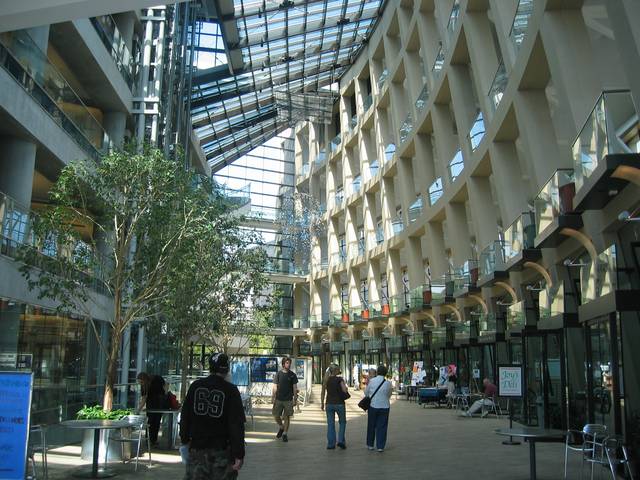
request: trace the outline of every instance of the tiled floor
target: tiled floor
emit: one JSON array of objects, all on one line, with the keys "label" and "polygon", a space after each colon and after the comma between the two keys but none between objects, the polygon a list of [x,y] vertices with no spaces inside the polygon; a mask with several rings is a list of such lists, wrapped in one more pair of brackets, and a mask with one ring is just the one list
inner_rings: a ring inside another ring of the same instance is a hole
[{"label": "tiled floor", "polygon": [[[317,404],[311,404],[294,417],[287,444],[275,439],[276,427],[266,408],[256,409],[255,430],[248,426],[246,462],[239,478],[266,480],[287,478],[293,476],[307,480],[319,480],[344,478],[373,480],[378,479],[488,479],[523,480],[529,478],[529,449],[527,443],[517,446],[504,446],[501,442],[505,439],[493,433],[495,428],[508,426],[508,420],[491,418],[460,418],[452,410],[430,407],[424,408],[401,398],[392,404],[387,449],[382,453],[368,451],[365,446],[366,417],[356,406],[359,397],[356,393],[348,403],[347,450],[326,450],[326,427],[324,415]],[[136,474],[131,465],[114,465],[121,479],[182,479],[184,471],[177,453],[164,453],[153,451],[154,466],[150,469],[142,462]],[[537,446],[538,478],[542,480],[562,479],[564,449],[562,444],[543,444]],[[77,465],[87,464],[79,460],[79,447],[68,447],[49,453],[50,479],[69,479]],[[579,478],[579,456],[573,455],[570,464],[573,479]],[[611,478],[603,470],[601,479]]]}]

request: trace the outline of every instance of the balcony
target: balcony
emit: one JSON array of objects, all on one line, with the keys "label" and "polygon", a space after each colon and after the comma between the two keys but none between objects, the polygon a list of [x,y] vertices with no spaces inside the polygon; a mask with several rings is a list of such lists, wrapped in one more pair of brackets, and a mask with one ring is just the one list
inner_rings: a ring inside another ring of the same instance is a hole
[{"label": "balcony", "polygon": [[365,349],[364,340],[360,339],[355,339],[357,340],[352,340],[346,345],[348,345],[348,349],[350,353],[364,353]]},{"label": "balcony", "polygon": [[338,134],[331,140],[330,145],[330,152],[333,153],[337,151],[340,147],[341,141],[341,136],[342,135]]},{"label": "balcony", "polygon": [[462,266],[455,271],[454,282],[454,291],[453,295],[455,298],[464,297],[471,293],[476,293],[480,291],[480,289],[477,285],[479,273],[478,264],[477,260],[467,260]]},{"label": "balcony", "polygon": [[353,325],[354,324],[361,324],[366,323],[369,321],[371,313],[368,306],[355,306],[350,309],[349,314],[349,323]]},{"label": "balcony", "polygon": [[590,261],[581,267],[581,297],[582,303],[579,308],[579,315],[580,321],[586,321],[618,311],[640,311],[640,291],[632,283],[631,277],[634,272],[633,268],[624,267],[624,258],[616,245],[612,244],[608,248],[598,255],[596,262]]},{"label": "balcony", "polygon": [[297,177],[297,181],[299,182],[306,178],[309,173],[310,169],[310,165],[308,163],[304,164],[303,164],[300,172]]},{"label": "balcony", "polygon": [[251,184],[248,184],[239,189],[233,189],[225,185],[216,184],[216,192],[219,196],[223,197],[226,202],[236,208],[240,208],[250,203],[251,201],[251,195],[250,188]]},{"label": "balcony", "polygon": [[274,329],[304,329],[309,328],[310,322],[309,317],[293,317],[293,315],[289,313],[284,313],[277,315],[274,319]]},{"label": "balcony", "polygon": [[378,174],[379,170],[379,166],[378,161],[375,159],[369,162],[369,168],[370,178],[374,177]]},{"label": "balcony", "polygon": [[460,12],[460,7],[459,0],[454,0],[454,2],[450,13],[448,22],[447,27],[447,32],[449,44],[452,46],[453,39],[453,35],[456,29]]},{"label": "balcony", "polygon": [[423,111],[428,101],[429,97],[428,85],[425,83],[418,97],[415,102],[416,113],[419,113]]},{"label": "balcony", "polygon": [[331,258],[332,262],[331,262],[334,267],[342,263],[346,262],[347,258],[346,250],[346,246],[345,248],[341,248],[339,252],[335,253],[333,253]]},{"label": "balcony", "polygon": [[572,169],[558,169],[541,190],[534,201],[536,234],[535,243],[535,248],[544,248],[556,246],[566,238],[560,232],[565,228],[579,230],[583,224],[580,214],[574,213],[573,201],[575,194],[575,177]]},{"label": "balcony", "polygon": [[94,159],[98,159],[100,152],[106,150],[111,144],[111,140],[91,111],[78,96],[64,77],[24,30],[0,34],[0,64],[26,91],[43,109],[55,123],[61,127],[80,147]]},{"label": "balcony", "polygon": [[410,309],[410,299],[409,292],[405,292],[391,297],[390,300],[390,316],[398,316],[408,314]]},{"label": "balcony", "polygon": [[321,342],[314,342],[316,343],[311,343],[311,354],[314,355],[320,355],[323,353],[324,349],[324,344]]},{"label": "balcony", "polygon": [[479,111],[477,116],[467,137],[471,151],[475,151],[480,144],[485,134],[486,129],[485,126],[482,111]]},{"label": "balcony", "polygon": [[286,258],[270,258],[265,268],[265,272],[273,274],[290,275],[305,276],[309,273],[308,266],[297,265],[292,259]]},{"label": "balcony", "polygon": [[454,330],[454,338],[457,343],[462,344],[468,344],[471,339],[471,321],[465,321],[463,322],[453,322],[447,325],[447,326],[451,325]]},{"label": "balcony", "polygon": [[410,206],[408,210],[408,215],[409,223],[413,223],[421,216],[423,209],[423,205],[422,198],[418,197]]},{"label": "balcony", "polygon": [[432,298],[431,304],[434,306],[452,303],[455,303],[454,294],[454,280],[452,274],[445,274],[442,282],[432,282],[431,286]]},{"label": "balcony", "polygon": [[431,350],[437,350],[445,347],[446,341],[446,327],[436,327],[429,329],[431,337]]},{"label": "balcony", "polygon": [[505,256],[504,253],[505,251],[503,242],[499,241],[494,241],[483,250],[480,255],[479,266],[479,277],[477,283],[479,287],[492,286],[497,281],[508,279],[508,274],[506,270]]},{"label": "balcony", "polygon": [[314,315],[309,317],[309,324],[310,328],[323,328],[328,326],[330,322],[329,315],[328,315],[322,314],[324,315]]},{"label": "balcony", "polygon": [[322,167],[326,162],[327,157],[326,152],[326,151],[323,147],[318,153],[318,154],[315,159],[314,162],[315,169],[318,169]]},{"label": "balcony", "polygon": [[514,18],[509,36],[517,52],[524,40],[524,39],[528,26],[529,20],[533,12],[533,8],[534,0],[519,0],[518,6]]},{"label": "balcony", "polygon": [[416,332],[412,335],[409,335],[406,337],[407,351],[419,352],[425,350],[426,346],[423,332]]},{"label": "balcony", "polygon": [[370,319],[380,319],[388,317],[390,313],[390,308],[389,304],[387,300],[380,301],[373,301],[369,302],[368,307],[369,311]]},{"label": "balcony", "polygon": [[409,310],[412,312],[419,312],[423,310],[431,309],[432,296],[431,285],[427,284],[418,286],[410,291],[410,306]]},{"label": "balcony", "polygon": [[351,183],[351,190],[352,194],[356,194],[360,192],[361,188],[361,184],[362,184],[360,175],[356,175],[358,176],[354,177]]},{"label": "balcony", "polygon": [[464,160],[463,155],[461,149],[458,149],[451,161],[449,163],[448,168],[450,179],[452,183],[457,179],[464,169]]},{"label": "balcony", "polygon": [[481,313],[478,317],[478,337],[481,342],[484,340],[489,342],[497,340],[498,328],[498,323],[497,318],[495,313]]},{"label": "balcony", "polygon": [[523,299],[521,301],[513,304],[507,307],[507,322],[506,326],[508,335],[519,335],[521,331],[525,328],[526,323],[525,310],[525,304]]},{"label": "balcony", "polygon": [[411,133],[414,125],[412,113],[410,111],[405,118],[405,119],[401,125],[399,131],[399,138],[401,144],[408,138]]},{"label": "balcony", "polygon": [[441,177],[438,177],[430,186],[428,191],[429,195],[430,205],[434,206],[438,200],[442,197],[443,193],[443,186]]},{"label": "balcony", "polygon": [[341,341],[331,341],[329,347],[331,353],[344,353],[345,349],[345,342]]},{"label": "balcony", "polygon": [[380,75],[377,80],[377,84],[378,92],[381,92],[387,80],[388,76],[389,73],[387,69],[385,68]]},{"label": "balcony", "polygon": [[336,190],[334,198],[334,207],[341,208],[344,201],[344,192],[341,186]]},{"label": "balcony", "polygon": [[136,68],[137,62],[129,50],[124,39],[117,26],[115,21],[111,15],[104,15],[106,16],[94,17],[90,19],[93,26],[105,47],[109,52],[115,63],[121,75],[131,90],[133,90],[136,82]]},{"label": "balcony", "polygon": [[385,149],[385,163],[387,163],[392,160],[394,153],[395,155],[396,150],[396,146],[394,143],[390,143]]},{"label": "balcony", "polygon": [[504,232],[504,241],[505,271],[520,271],[526,262],[535,262],[541,258],[542,254],[540,249],[535,248],[535,240],[536,232],[534,212],[523,212]]},{"label": "balcony", "polygon": [[246,217],[251,220],[262,221],[271,223],[277,221],[280,215],[280,208],[267,206],[251,204],[248,212],[245,213]]},{"label": "balcony", "polygon": [[364,237],[358,239],[357,250],[358,252],[358,256],[361,256],[365,255],[366,251],[366,242]]},{"label": "balcony", "polygon": [[389,352],[399,353],[405,350],[404,345],[404,336],[390,336],[385,338],[385,343],[387,348]]},{"label": "balcony", "polygon": [[373,96],[370,94],[366,96],[363,101],[363,113],[366,113],[370,109],[373,104]]},{"label": "balcony", "polygon": [[372,353],[381,353],[384,349],[383,338],[370,338],[365,342],[366,352],[367,354]]},{"label": "balcony", "polygon": [[503,62],[501,62],[498,67],[488,94],[490,104],[494,112],[496,111],[500,103],[506,88],[508,82],[508,78],[505,67]]},{"label": "balcony", "polygon": [[574,203],[577,211],[601,209],[628,183],[628,179],[639,173],[640,163],[640,156],[629,143],[638,122],[638,117],[629,91],[606,91],[601,94],[574,143],[573,150],[576,192]]},{"label": "balcony", "polygon": [[392,228],[392,232],[394,236],[398,235],[402,233],[404,229],[404,224],[402,219],[401,216],[395,216],[391,221]]},{"label": "balcony", "polygon": [[376,228],[376,241],[377,245],[379,245],[383,243],[385,239],[382,225],[378,225]]},{"label": "balcony", "polygon": [[438,78],[443,68],[445,60],[445,54],[444,50],[442,46],[440,46],[433,65],[432,67],[433,77],[435,81]]},{"label": "balcony", "polygon": [[577,312],[569,313],[569,303],[565,296],[564,281],[560,281],[550,286],[548,286],[539,292],[538,299],[538,322],[537,326],[539,330],[553,330],[566,327],[578,325],[578,317]]},{"label": "balcony", "polygon": [[345,326],[349,324],[350,317],[349,313],[349,309],[348,305],[344,305],[340,310],[332,311],[329,317],[329,326],[338,327]]}]

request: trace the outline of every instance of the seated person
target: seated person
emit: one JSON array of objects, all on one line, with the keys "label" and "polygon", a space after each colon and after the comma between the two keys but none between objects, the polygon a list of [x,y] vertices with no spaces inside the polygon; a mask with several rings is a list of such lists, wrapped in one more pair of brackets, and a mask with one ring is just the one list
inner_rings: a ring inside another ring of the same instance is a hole
[{"label": "seated person", "polygon": [[487,378],[483,378],[483,398],[474,402],[471,406],[468,411],[462,414],[462,415],[470,417],[481,410],[483,406],[493,406],[495,397],[497,393],[497,387]]}]

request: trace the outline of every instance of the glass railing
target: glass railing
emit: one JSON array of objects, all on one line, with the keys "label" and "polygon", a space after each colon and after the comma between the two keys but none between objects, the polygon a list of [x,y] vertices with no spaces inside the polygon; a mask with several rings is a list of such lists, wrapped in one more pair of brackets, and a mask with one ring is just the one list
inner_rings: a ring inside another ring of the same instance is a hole
[{"label": "glass railing", "polygon": [[528,26],[529,20],[533,11],[534,0],[519,0],[518,6],[514,18],[509,36],[517,52],[520,47],[524,39]]},{"label": "glass railing", "polygon": [[367,352],[374,351],[379,351],[383,349],[383,339],[381,338],[369,338],[366,343],[366,350]]},{"label": "glass railing", "polygon": [[94,158],[98,158],[99,152],[111,146],[111,141],[101,125],[55,66],[24,30],[0,34],[0,63],[23,87],[32,96],[59,126],[63,128],[78,144]]},{"label": "glass railing", "polygon": [[414,333],[413,335],[407,335],[407,351],[422,351],[425,347],[424,336],[423,332],[419,331]]},{"label": "glass railing", "polygon": [[508,78],[504,63],[501,61],[498,67],[491,86],[488,95],[491,105],[494,111],[496,110],[500,103],[506,88],[508,82]]},{"label": "glass railing", "polygon": [[349,309],[349,323],[354,324],[368,322],[370,314],[368,307],[364,307],[359,305],[353,307]]},{"label": "glass railing", "polygon": [[323,147],[318,153],[318,154],[315,159],[314,163],[316,168],[319,168],[325,164],[327,156],[326,155],[326,151]]},{"label": "glass railing", "polygon": [[446,327],[436,327],[434,328],[430,328],[432,349],[440,348],[445,345],[446,339]]},{"label": "glass railing", "polygon": [[341,206],[344,200],[344,192],[342,188],[340,188],[340,189],[336,191],[334,198],[334,206],[338,207]]},{"label": "glass railing", "polygon": [[410,206],[408,210],[408,217],[409,223],[413,223],[419,218],[422,213],[423,209],[423,205],[422,198],[418,197]]},{"label": "glass railing", "polygon": [[467,340],[470,338],[471,330],[471,321],[465,321],[463,322],[455,322],[454,325],[455,339],[461,341]]},{"label": "glass railing", "polygon": [[479,111],[478,114],[468,135],[469,144],[473,152],[477,147],[478,147],[482,140],[485,134],[485,126],[482,111]]},{"label": "glass railing", "polygon": [[363,101],[363,113],[366,113],[373,104],[373,96],[370,94],[366,96]]},{"label": "glass railing", "polygon": [[432,206],[442,197],[443,193],[443,187],[442,180],[439,176],[429,187],[429,195],[430,205]]},{"label": "glass railing", "polygon": [[249,211],[245,214],[247,218],[256,220],[275,221],[279,218],[280,214],[280,209],[276,207],[271,207],[259,205],[251,204]]},{"label": "glass railing", "polygon": [[338,150],[341,143],[341,136],[342,135],[338,134],[331,140],[330,145],[330,152],[334,152]]},{"label": "glass railing", "polygon": [[369,169],[370,175],[371,177],[375,177],[379,171],[379,165],[377,160],[374,160],[369,162]]},{"label": "glass railing", "polygon": [[432,70],[435,78],[437,78],[442,70],[444,65],[445,59],[445,55],[444,50],[442,46],[440,46],[440,47],[433,65]]},{"label": "glass railing", "polygon": [[351,118],[349,123],[350,129],[350,130],[354,130],[357,127],[358,123],[358,119],[357,114],[354,114]]},{"label": "glass railing", "polygon": [[581,293],[582,303],[587,303],[618,290],[627,290],[631,289],[630,273],[627,269],[621,268],[618,264],[618,251],[615,245],[611,245],[603,252],[598,255],[596,265],[591,261],[581,268]]},{"label": "glass railing", "polygon": [[410,298],[408,291],[407,294],[403,293],[390,297],[390,314],[396,314],[408,311],[410,307]]},{"label": "glass railing", "polygon": [[497,330],[497,321],[495,313],[481,313],[478,317],[478,328],[480,337],[495,334]]},{"label": "glass railing", "polygon": [[455,31],[457,25],[460,12],[460,7],[459,0],[454,0],[454,2],[450,13],[448,22],[447,27],[447,32],[450,43],[452,40],[453,34]]},{"label": "glass railing", "polygon": [[364,238],[360,238],[359,237],[357,246],[358,254],[359,255],[364,255],[366,251],[366,242]]},{"label": "glass railing", "polygon": [[333,354],[334,352],[338,353],[346,351],[345,350],[345,342],[341,341],[331,341],[330,344],[330,350]]},{"label": "glass railing", "polygon": [[368,305],[371,318],[376,318],[385,317],[390,314],[390,308],[388,299],[384,298],[386,299],[375,301],[370,301]]},{"label": "glass railing", "polygon": [[132,91],[134,87],[136,78],[136,67],[137,63],[128,48],[125,41],[114,20],[110,15],[91,18],[90,20],[104,45],[107,49],[115,62],[118,69],[123,78]]},{"label": "glass railing", "polygon": [[464,160],[462,152],[459,148],[449,163],[448,167],[451,181],[454,182],[460,174],[464,169]]},{"label": "glass railing", "polygon": [[388,336],[390,337],[386,337],[386,345],[389,349],[397,352],[398,351],[402,350],[404,347],[404,337],[402,336]]},{"label": "glass railing", "polygon": [[106,285],[108,280],[107,259],[92,250],[91,246],[80,240],[72,247],[61,248],[53,236],[43,241],[36,241],[32,229],[34,220],[37,219],[37,213],[25,206],[21,205],[4,193],[0,192],[0,254],[16,259],[20,258],[20,249],[25,247],[34,248],[37,252],[34,266],[43,269],[47,269],[47,262],[54,258],[67,259],[72,262],[77,272],[77,281],[96,292],[105,295],[110,295]]},{"label": "glass railing", "polygon": [[230,188],[226,185],[221,185],[216,185],[216,190],[217,194],[223,197],[228,202],[238,208],[248,204],[251,200],[250,184],[248,184],[243,187],[239,189],[234,189]]},{"label": "glass railing", "polygon": [[364,351],[364,341],[361,339],[357,339],[355,340],[351,340],[348,344],[348,349],[351,351]]},{"label": "glass railing", "polygon": [[380,75],[377,80],[378,93],[379,92],[380,92],[385,84],[389,73],[387,69],[385,68]]},{"label": "glass railing", "polygon": [[303,164],[300,173],[298,174],[298,178],[299,180],[305,178],[309,173],[310,169],[310,165],[307,163],[308,164]]},{"label": "glass railing", "polygon": [[393,157],[396,151],[396,146],[394,143],[390,143],[385,149],[385,163],[389,162]]},{"label": "glass railing", "polygon": [[471,288],[476,287],[479,273],[478,268],[478,262],[475,260],[467,260],[462,266],[455,270],[454,279],[454,294],[463,292]]},{"label": "glass railing", "polygon": [[329,316],[328,314],[324,314],[322,315],[313,315],[309,317],[309,322],[310,328],[318,328],[329,325]]},{"label": "glass railing", "polygon": [[404,224],[402,218],[399,216],[397,216],[391,220],[392,227],[392,231],[394,235],[400,234],[404,229]]},{"label": "glass railing", "polygon": [[348,305],[342,307],[342,309],[331,312],[329,316],[329,326],[340,326],[349,323],[350,318]]},{"label": "glass railing", "polygon": [[412,310],[420,310],[427,307],[431,305],[432,297],[431,285],[425,284],[417,287],[411,290],[410,295],[410,306]]},{"label": "glass railing", "polygon": [[490,244],[481,252],[480,257],[479,266],[480,276],[486,276],[494,274],[496,272],[500,272],[505,270],[504,247],[502,241],[495,241]]},{"label": "glass railing", "polygon": [[318,355],[322,354],[323,350],[323,343],[321,342],[315,342],[311,344],[311,354],[314,355]]},{"label": "glass railing", "polygon": [[399,130],[399,138],[401,143],[405,141],[413,130],[413,117],[410,111],[406,117],[404,121],[403,121]]},{"label": "glass railing", "polygon": [[521,328],[525,326],[525,305],[523,299],[522,301],[507,306],[507,329]]},{"label": "glass railing", "polygon": [[418,97],[415,102],[415,106],[416,110],[417,113],[421,112],[425,107],[428,101],[429,97],[428,85],[425,83]]},{"label": "glass railing", "polygon": [[534,248],[534,242],[536,234],[534,212],[523,212],[504,232],[504,244],[505,260],[508,261],[522,253],[523,250]]},{"label": "glass railing", "polygon": [[334,265],[345,262],[347,259],[346,249],[339,252],[335,253],[332,254],[331,259],[331,263]]},{"label": "glass railing", "polygon": [[583,186],[585,179],[589,178],[599,163],[608,154],[624,154],[635,153],[625,141],[625,137],[637,126],[638,121],[630,91],[605,91],[600,96],[581,130],[573,144],[573,152],[576,188],[578,190]]},{"label": "glass railing", "polygon": [[358,176],[354,177],[351,183],[352,194],[353,193],[359,193],[361,189],[361,178],[359,174]]},{"label": "glass railing", "polygon": [[558,169],[541,190],[534,201],[535,213],[536,235],[538,235],[548,227],[559,216],[573,211],[573,201],[575,194],[575,177],[572,169]]},{"label": "glass railing", "polygon": [[378,245],[382,244],[384,241],[384,231],[382,226],[380,225],[376,227],[376,241]]},{"label": "glass railing", "polygon": [[431,300],[432,305],[440,305],[445,303],[447,299],[453,296],[454,290],[454,279],[450,274],[446,274],[443,278],[444,281],[441,280],[436,282],[432,282],[431,286],[432,302]]},{"label": "glass railing", "polygon": [[564,283],[560,281],[539,291],[538,299],[539,317],[540,320],[558,315],[565,312],[564,305],[565,307],[564,296]]},{"label": "glass railing", "polygon": [[267,273],[280,274],[303,275],[307,275],[309,272],[308,266],[303,266],[297,265],[293,260],[284,258],[270,258],[266,266],[265,270]]}]

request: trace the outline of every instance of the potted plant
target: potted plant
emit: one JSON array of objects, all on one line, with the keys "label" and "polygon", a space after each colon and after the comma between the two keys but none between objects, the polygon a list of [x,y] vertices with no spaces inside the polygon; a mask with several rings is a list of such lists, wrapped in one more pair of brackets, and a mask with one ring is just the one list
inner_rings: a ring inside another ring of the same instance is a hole
[{"label": "potted plant", "polygon": [[369,309],[367,308],[368,309],[364,309],[361,311],[361,315],[362,319],[367,319],[367,321],[370,317]]},{"label": "potted plant", "polygon": [[[117,409],[109,411],[105,411],[101,405],[89,406],[84,405],[76,414],[76,420],[119,420],[132,413],[132,409]],[[82,443],[81,458],[85,460],[90,460],[93,458],[94,430],[85,430]],[[124,444],[124,451],[120,448],[114,448],[108,452],[108,460],[117,461],[127,460],[131,457],[130,444]],[[100,430],[99,462],[104,463],[107,452],[108,436],[111,430]]]},{"label": "potted plant", "polygon": [[432,294],[430,286],[429,287],[425,287],[425,288],[422,293],[423,300],[423,304],[426,305],[430,305],[432,300]]},{"label": "potted plant", "polygon": [[382,305],[382,315],[388,316],[390,313],[390,307],[388,303]]}]

